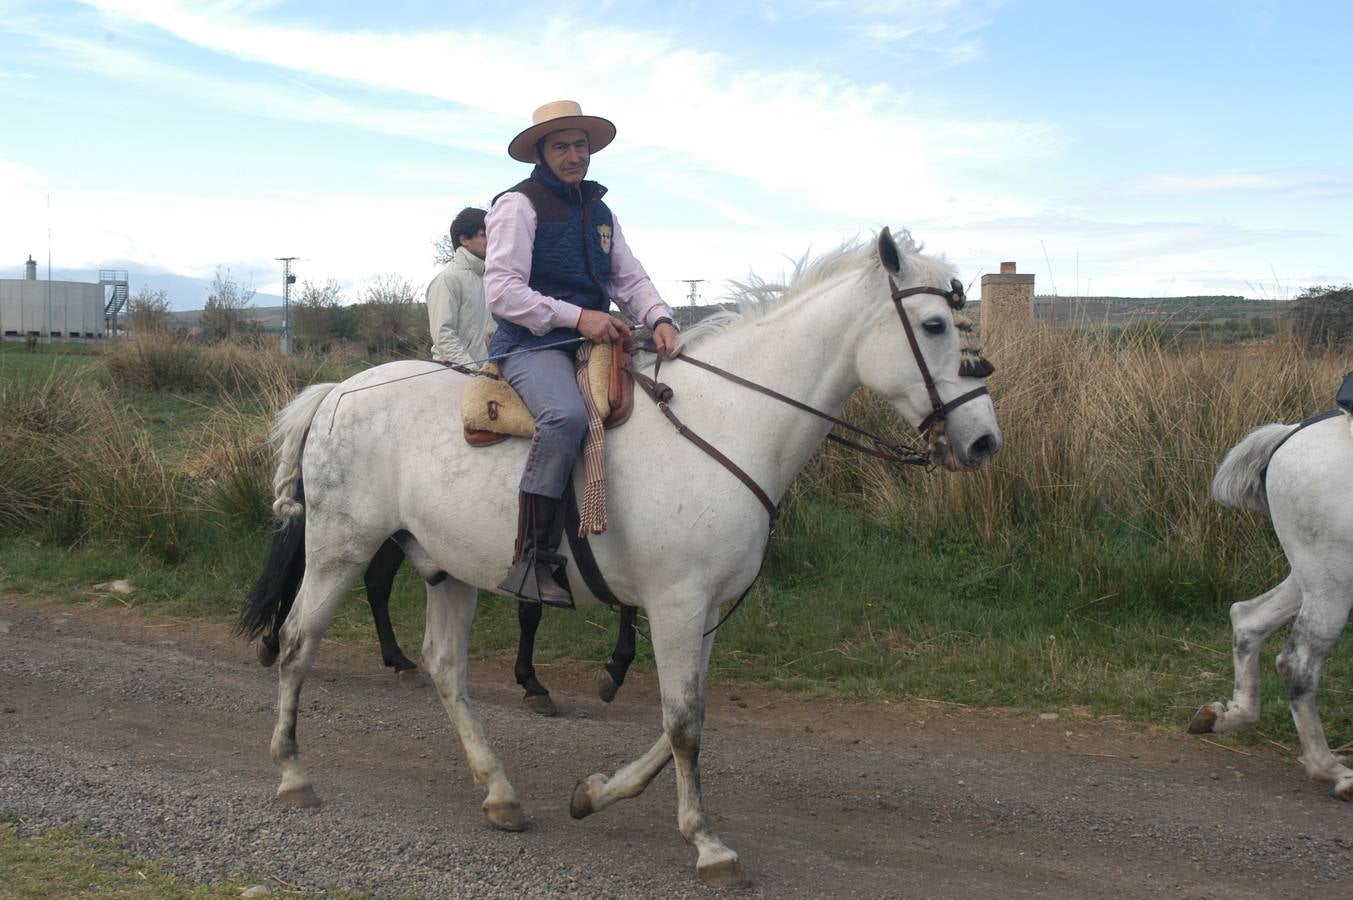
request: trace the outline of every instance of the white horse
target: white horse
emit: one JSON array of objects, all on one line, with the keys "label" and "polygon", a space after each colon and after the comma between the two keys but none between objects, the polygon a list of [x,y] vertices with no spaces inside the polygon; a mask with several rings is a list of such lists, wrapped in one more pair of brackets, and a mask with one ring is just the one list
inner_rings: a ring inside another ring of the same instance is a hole
[{"label": "white horse", "polygon": [[[305,566],[296,604],[283,629],[278,714],[270,752],[281,772],[278,799],[303,806],[318,802],[299,760],[295,728],[300,687],[338,605],[386,538],[399,534],[415,568],[429,581],[423,658],[466,752],[476,782],[488,786],[483,812],[497,828],[521,831],[527,823],[516,794],[466,693],[467,647],[479,589],[491,590],[503,580],[512,559],[518,484],[529,442],[511,441],[488,449],[466,446],[458,401],[466,378],[426,362],[405,361],[370,369],[342,383],[307,387],[278,417],[273,436],[278,448],[275,510],[297,516],[297,481],[304,472]],[[708,662],[721,603],[738,596],[755,580],[768,538],[768,511],[744,484],[681,435],[646,398],[638,395],[630,421],[607,435],[609,530],[591,540],[597,562],[613,593],[647,612],[661,690],[663,732],[647,751],[612,775],[593,774],[576,785],[569,810],[576,819],[638,794],[675,757],[679,831],[696,849],[698,874],[713,885],[742,881],[739,858],[713,831],[703,806],[698,765]],[[929,447],[933,459],[951,469],[977,469],[1002,445],[993,407],[979,379],[960,374],[960,334],[952,310],[958,285],[944,261],[923,255],[907,234],[899,244],[885,228],[873,244],[845,248],[799,270],[790,289],[749,291],[764,298],[754,309],[690,333],[684,346],[707,361],[836,415],[861,384],[884,396],[911,424],[921,423],[936,407],[950,406]],[[776,502],[827,435],[830,424],[677,359],[662,367],[661,377],[674,391],[671,407],[686,425],[731,458]],[[570,580],[578,602],[597,602],[577,575]]]},{"label": "white horse", "polygon": [[1227,453],[1213,480],[1212,496],[1223,505],[1266,512],[1290,564],[1290,573],[1280,584],[1256,598],[1232,604],[1234,692],[1229,702],[1213,702],[1200,707],[1188,726],[1191,733],[1225,732],[1255,723],[1259,717],[1259,653],[1262,643],[1282,626],[1292,624],[1289,640],[1277,659],[1302,749],[1301,761],[1310,778],[1334,783],[1333,793],[1344,800],[1353,800],[1353,770],[1331,752],[1317,712],[1316,695],[1325,659],[1345,625],[1353,599],[1353,495],[1348,478],[1353,471],[1353,440],[1346,415],[1335,415],[1295,431],[1296,425],[1271,424],[1258,427]]}]

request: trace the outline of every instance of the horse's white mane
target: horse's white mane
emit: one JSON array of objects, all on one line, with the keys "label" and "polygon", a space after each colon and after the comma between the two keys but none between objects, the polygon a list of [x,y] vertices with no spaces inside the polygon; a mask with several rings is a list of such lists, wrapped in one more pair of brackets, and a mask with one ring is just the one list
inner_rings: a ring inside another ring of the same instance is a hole
[{"label": "horse's white mane", "polygon": [[[745,282],[729,282],[730,291],[720,302],[737,304],[737,309],[726,309],[711,314],[684,332],[681,344],[688,346],[737,324],[763,318],[790,301],[843,274],[856,271],[862,278],[880,267],[874,236],[867,240],[857,237],[810,261],[807,252],[794,261],[794,267],[785,283],[768,282],[753,273]],[[940,257],[922,255],[923,245],[916,243],[908,230],[902,229],[894,233],[910,281],[943,283],[952,276],[952,267]]]}]

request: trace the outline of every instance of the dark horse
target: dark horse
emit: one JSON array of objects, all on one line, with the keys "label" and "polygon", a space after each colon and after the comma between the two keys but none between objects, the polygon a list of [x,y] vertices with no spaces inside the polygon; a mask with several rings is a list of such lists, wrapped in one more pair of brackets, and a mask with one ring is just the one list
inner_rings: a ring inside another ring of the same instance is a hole
[{"label": "dark horse", "polygon": [[[304,518],[285,519],[274,532],[266,564],[251,591],[245,608],[250,614],[239,623],[238,632],[250,638],[263,634],[256,654],[263,666],[271,666],[279,656],[279,633],[293,605],[305,568],[304,539]],[[379,640],[383,662],[403,680],[414,684],[418,671],[417,665],[406,657],[396,639],[389,616],[389,600],[396,573],[407,557],[395,534],[381,546],[368,565],[363,578]],[[547,689],[537,679],[533,664],[534,640],[542,615],[542,605],[532,602],[518,601],[520,635],[514,673],[516,681],[524,690],[523,704],[540,715],[551,716],[558,714]],[[621,605],[618,638],[610,662],[597,672],[595,683],[599,698],[608,703],[613,700],[635,656],[637,607]],[[425,578],[434,585],[446,573],[431,573]]]}]

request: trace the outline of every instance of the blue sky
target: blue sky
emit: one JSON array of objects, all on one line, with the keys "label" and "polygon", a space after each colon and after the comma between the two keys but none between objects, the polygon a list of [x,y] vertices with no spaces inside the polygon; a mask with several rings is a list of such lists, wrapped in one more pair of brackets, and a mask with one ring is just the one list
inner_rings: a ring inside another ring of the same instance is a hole
[{"label": "blue sky", "polygon": [[[788,0],[757,2],[350,3],[159,0],[0,2],[0,277],[16,277],[28,253],[56,268],[126,267],[137,281],[162,272],[208,279],[221,266],[267,293],[280,293],[277,256],[297,256],[301,279],[334,279],[354,293],[371,276],[394,272],[420,284],[433,273],[431,243],[464,205],[481,205],[528,173],[504,149],[540,103],[567,97],[616,122],[620,136],[591,165],[636,252],[670,302],[683,302],[694,278],[704,301],[718,298],[725,280],[785,272],[789,260],[888,225],[906,228],[972,281],[1010,259],[1037,276],[1039,293],[1153,296],[1201,293],[1286,298],[1310,285],[1353,282],[1352,61],[1340,48],[1353,23],[1353,3],[1248,2],[1000,2],[996,0]],[[178,308],[200,306],[202,297],[173,297]]]}]

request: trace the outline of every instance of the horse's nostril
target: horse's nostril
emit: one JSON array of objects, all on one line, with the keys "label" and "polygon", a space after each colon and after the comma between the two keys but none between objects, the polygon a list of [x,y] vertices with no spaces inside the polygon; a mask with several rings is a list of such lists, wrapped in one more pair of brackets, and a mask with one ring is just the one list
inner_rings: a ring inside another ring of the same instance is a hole
[{"label": "horse's nostril", "polygon": [[988,457],[993,451],[993,441],[991,435],[984,435],[972,443],[969,452],[970,458],[976,459]]}]

